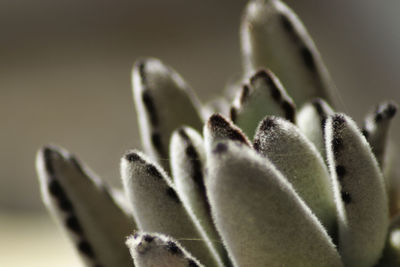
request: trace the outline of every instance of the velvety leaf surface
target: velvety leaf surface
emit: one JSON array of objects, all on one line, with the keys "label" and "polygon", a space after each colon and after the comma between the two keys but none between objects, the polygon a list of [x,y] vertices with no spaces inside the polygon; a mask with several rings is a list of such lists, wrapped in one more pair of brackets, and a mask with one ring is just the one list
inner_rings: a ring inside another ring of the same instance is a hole
[{"label": "velvety leaf surface", "polygon": [[308,34],[304,26],[292,10],[291,10],[279,0],[257,0],[255,1],[250,1],[245,11],[241,26],[241,42],[244,68],[247,75],[262,68],[268,68],[278,76],[295,102],[299,106],[316,97],[320,97],[330,100],[329,91],[335,90],[317,49]]},{"label": "velvety leaf surface", "polygon": [[135,151],[130,151],[121,160],[121,174],[125,190],[131,203],[133,212],[137,222],[139,230],[149,232],[159,232],[170,236],[180,241],[185,248],[187,249],[207,266],[221,266],[220,260],[212,247],[209,247],[210,241],[199,223],[193,221],[189,215],[170,180],[167,175],[157,164],[153,164],[146,156],[139,152]]},{"label": "velvety leaf surface", "polygon": [[169,173],[168,147],[171,135],[175,129],[184,125],[189,125],[198,130],[202,130],[202,120],[200,114],[199,102],[190,88],[180,76],[175,71],[158,60],[150,58],[138,61],[133,68],[132,79],[135,105],[140,126],[140,132],[144,150],[152,159],[157,161]]},{"label": "velvety leaf surface", "polygon": [[353,121],[345,115],[337,114],[329,118],[326,124],[326,131],[327,153],[330,170],[334,183],[335,195],[338,211],[339,251],[346,266],[372,266],[378,261],[383,249],[389,224],[388,200],[383,178],[377,162],[366,139]]},{"label": "velvety leaf surface", "polygon": [[213,222],[206,192],[204,179],[205,155],[203,139],[199,133],[190,127],[183,127],[173,133],[171,141],[170,151],[171,163],[171,168],[174,184],[178,194],[193,220],[199,223],[211,241],[210,246],[214,247],[224,262],[224,266],[231,266],[229,259],[217,232]]},{"label": "velvety leaf surface", "polygon": [[315,147],[300,131],[295,125],[289,122],[284,119],[272,116],[267,116],[260,124],[254,139],[254,147],[259,153],[267,158],[268,164],[272,163],[286,178],[290,182],[294,189],[310,208],[325,227],[331,236],[335,235],[336,225],[336,208],[334,199],[332,182],[327,168],[322,158]]},{"label": "velvety leaf surface", "polygon": [[249,83],[243,86],[241,91],[237,95],[230,110],[230,116],[232,121],[237,125],[249,136],[253,137],[258,123],[267,115],[273,115],[280,116],[294,122],[295,118],[295,106],[292,99],[287,94],[277,77],[271,72],[267,70],[261,70],[252,76]]},{"label": "velvety leaf surface", "polygon": [[342,266],[340,257],[329,236],[323,227],[280,172],[269,162],[249,147],[237,142],[227,141],[221,141],[213,145],[207,152],[207,162],[208,176],[206,186],[211,205],[214,220],[235,266],[257,267],[264,266]]},{"label": "velvety leaf surface", "polygon": [[67,233],[75,245],[86,266],[133,266],[129,252],[123,244],[126,236],[136,228],[132,218],[126,214],[116,205],[107,188],[89,169],[84,166],[74,157],[66,151],[55,147],[46,147],[39,151],[37,158],[37,168],[43,199],[52,214],[66,230]]}]

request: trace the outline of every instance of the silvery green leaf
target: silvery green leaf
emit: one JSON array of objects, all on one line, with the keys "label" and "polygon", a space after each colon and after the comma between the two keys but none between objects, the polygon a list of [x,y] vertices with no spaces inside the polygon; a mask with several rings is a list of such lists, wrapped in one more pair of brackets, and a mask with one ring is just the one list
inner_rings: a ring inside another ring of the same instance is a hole
[{"label": "silvery green leaf", "polygon": [[268,116],[260,123],[255,136],[253,145],[256,151],[267,158],[268,164],[272,163],[284,176],[290,182],[297,193],[305,202],[325,227],[332,237],[336,229],[336,208],[334,199],[332,182],[327,168],[322,158],[315,147],[298,129],[295,125],[284,119],[272,116]]},{"label": "silvery green leaf", "polygon": [[326,140],[328,160],[331,174],[333,179],[338,212],[338,221],[339,251],[346,266],[372,266],[378,261],[383,249],[389,222],[388,201],[383,178],[377,162],[366,139],[353,121],[345,115],[335,114],[326,121]]},{"label": "silvery green leaf", "polygon": [[175,71],[158,60],[150,58],[143,60],[137,62],[133,68],[132,79],[135,103],[141,134],[142,143],[145,151],[152,159],[157,161],[165,170],[169,172],[168,147],[171,135],[175,129],[184,125],[189,125],[198,130],[202,130],[202,121],[200,114],[199,102],[190,88],[180,76]]},{"label": "silvery green leaf", "polygon": [[230,116],[232,121],[236,124],[249,136],[254,136],[255,131],[259,122],[267,115],[274,115],[283,117],[293,122],[295,119],[295,106],[291,98],[288,96],[279,80],[274,74],[267,70],[261,70],[254,74],[250,79],[249,85],[244,85],[241,90],[237,95],[230,110]]},{"label": "silvery green leaf", "polygon": [[193,129],[188,127],[183,127],[173,133],[171,140],[170,150],[171,164],[171,168],[174,184],[178,194],[193,220],[199,223],[211,241],[210,246],[214,247],[224,262],[224,266],[230,265],[227,255],[222,243],[219,242],[220,238],[217,232],[212,219],[204,182],[205,154],[203,140],[200,134]]},{"label": "silvery green leaf", "polygon": [[170,237],[161,234],[153,233],[136,233],[128,238],[126,242],[127,246],[128,246],[135,263],[135,266],[140,267],[199,267],[204,266],[188,252],[175,240]]},{"label": "silvery green leaf", "polygon": [[297,114],[296,120],[296,124],[305,135],[315,146],[320,153],[322,157],[326,160],[326,155],[324,137],[324,133],[325,125],[327,117],[334,114],[333,109],[323,100],[318,98],[308,103],[301,108]]},{"label": "silvery green leaf", "polygon": [[399,215],[393,219],[389,228],[389,229],[383,254],[379,261],[379,264],[376,265],[376,267],[396,267],[400,266],[400,215]]},{"label": "silvery green leaf", "polygon": [[135,219],[138,225],[139,230],[149,232],[159,232],[170,236],[178,240],[202,262],[208,266],[221,266],[219,259],[213,248],[208,246],[210,243],[203,229],[191,219],[181,200],[177,194],[175,189],[167,175],[157,164],[152,164],[150,160],[140,152],[134,151],[130,151],[121,160],[121,174],[125,190],[130,201]]},{"label": "silvery green leaf", "polygon": [[257,267],[264,266],[342,266],[340,256],[326,231],[312,212],[296,193],[293,188],[283,175],[276,169],[274,165],[251,148],[241,143],[226,140],[215,143],[211,148],[207,148],[207,162],[208,176],[206,180],[207,193],[209,197],[214,221],[232,260],[235,266]]},{"label": "silvery green leaf", "polygon": [[330,99],[329,91],[334,90],[334,86],[315,46],[304,26],[294,12],[279,0],[257,0],[255,1],[250,1],[246,8],[241,26],[241,42],[244,67],[245,71],[248,75],[262,68],[269,68],[277,75],[285,86],[289,94],[299,106],[316,97],[321,97],[325,99]]},{"label": "silvery green leaf", "polygon": [[133,266],[128,250],[123,245],[126,236],[136,227],[131,217],[125,214],[114,202],[105,184],[85,167],[74,157],[65,150],[54,147],[45,147],[39,151],[36,163],[43,199],[47,207],[65,229],[71,239],[75,244],[80,255],[87,266]]},{"label": "silvery green leaf", "polygon": [[372,150],[382,169],[386,166],[384,164],[385,158],[385,151],[387,146],[389,129],[390,124],[392,119],[395,115],[397,110],[397,106],[392,102],[386,102],[377,106],[374,111],[369,113],[366,118],[364,124],[363,133],[367,139],[371,146]]},{"label": "silvery green leaf", "polygon": [[213,114],[208,120],[204,127],[203,132],[204,136],[204,140],[206,148],[210,148],[213,143],[219,140],[229,139],[230,140],[243,143],[249,146],[252,146],[246,135],[242,132],[240,128],[236,126],[230,121],[226,118],[219,114]]}]

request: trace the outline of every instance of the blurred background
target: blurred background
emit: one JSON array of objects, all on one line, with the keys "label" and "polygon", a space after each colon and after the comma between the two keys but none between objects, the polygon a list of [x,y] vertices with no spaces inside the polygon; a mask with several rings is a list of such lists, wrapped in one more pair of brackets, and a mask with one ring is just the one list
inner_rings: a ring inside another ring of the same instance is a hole
[{"label": "blurred background", "polygon": [[[131,101],[130,70],[136,58],[146,56],[158,57],[174,67],[196,91],[199,97],[204,101],[221,92],[227,81],[241,70],[238,28],[245,1],[220,1],[148,0],[144,1],[125,0],[107,1],[1,0],[0,5],[0,148],[0,266],[81,266],[70,245],[45,211],[41,202],[34,164],[36,150],[44,144],[53,143],[61,145],[77,155],[110,184],[119,186],[119,159],[126,149],[140,147],[135,112]],[[371,106],[383,100],[392,99],[400,103],[400,54],[397,50],[400,46],[400,1],[392,0],[381,2],[370,0],[304,1],[286,0],[288,4],[298,13],[316,42],[343,99],[341,110],[350,114],[359,122]],[[397,117],[391,134],[395,139],[400,133],[400,121]]]}]

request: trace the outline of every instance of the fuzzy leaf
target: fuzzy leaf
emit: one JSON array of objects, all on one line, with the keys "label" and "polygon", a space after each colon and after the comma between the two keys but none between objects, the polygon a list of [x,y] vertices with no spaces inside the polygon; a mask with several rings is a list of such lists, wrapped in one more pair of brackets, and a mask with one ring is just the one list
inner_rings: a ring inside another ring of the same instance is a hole
[{"label": "fuzzy leaf", "polygon": [[245,12],[241,27],[241,40],[244,68],[247,75],[262,68],[269,68],[277,75],[285,86],[289,94],[299,106],[316,97],[321,97],[325,99],[330,99],[329,91],[334,90],[330,77],[314,44],[303,25],[294,12],[279,0],[256,0],[249,3]]},{"label": "fuzzy leaf", "polygon": [[314,146],[298,129],[295,125],[281,118],[271,116],[267,116],[259,125],[254,141],[254,147],[260,154],[264,156],[286,177],[300,197],[301,197],[314,213],[325,227],[330,235],[333,236],[336,226],[336,208],[333,193],[332,182],[327,168],[322,158]]},{"label": "fuzzy leaf", "polygon": [[338,212],[339,248],[340,253],[346,266],[372,266],[378,261],[383,249],[388,226],[388,200],[381,171],[368,143],[354,122],[348,116],[337,114],[328,119],[326,125],[326,139],[328,160],[331,174],[333,179]]},{"label": "fuzzy leaf", "polygon": [[318,98],[307,104],[302,107],[297,114],[296,120],[296,124],[305,135],[315,146],[320,153],[322,157],[326,160],[326,155],[324,137],[324,132],[326,120],[329,116],[334,114],[333,109],[323,100]]},{"label": "fuzzy leaf", "polygon": [[160,234],[138,233],[128,238],[126,243],[130,250],[136,266],[141,267],[201,267],[200,262],[191,255],[176,241],[169,237]]},{"label": "fuzzy leaf", "polygon": [[123,212],[114,202],[105,185],[73,156],[64,150],[54,147],[46,147],[39,151],[36,162],[43,199],[47,207],[65,229],[74,243],[80,255],[87,266],[133,266],[129,252],[123,244],[126,236],[136,227],[132,219]]},{"label": "fuzzy leaf", "polygon": [[176,72],[156,59],[145,59],[136,63],[133,69],[132,80],[136,110],[140,127],[142,143],[145,151],[152,159],[157,161],[163,168],[169,172],[168,149],[170,138],[172,133],[175,129],[184,125],[189,125],[198,130],[202,130],[202,120],[200,116],[199,102],[190,88]]},{"label": "fuzzy leaf", "polygon": [[339,255],[326,231],[315,216],[279,171],[267,160],[245,145],[227,140],[219,142],[207,149],[207,162],[208,174],[206,186],[211,205],[214,220],[235,266],[257,267],[264,266],[342,266]]},{"label": "fuzzy leaf", "polygon": [[178,240],[202,262],[208,266],[218,266],[219,259],[212,249],[208,247],[209,241],[203,230],[194,223],[183,205],[167,175],[158,165],[152,164],[150,160],[140,152],[135,151],[131,151],[124,156],[121,161],[121,174],[125,190],[131,203],[134,216],[141,231],[152,232],[160,232],[170,236]]},{"label": "fuzzy leaf", "polygon": [[391,123],[397,111],[397,105],[390,101],[388,101],[376,106],[374,110],[367,115],[364,124],[362,131],[364,135],[369,143],[383,173],[383,176],[385,181],[386,189],[388,193],[390,205],[390,212],[392,215],[397,213],[399,209],[399,195],[398,176],[396,166],[394,166],[397,155],[396,147],[390,144],[389,133]]},{"label": "fuzzy leaf", "polygon": [[241,129],[236,126],[230,121],[219,114],[213,114],[208,120],[203,130],[205,146],[207,148],[211,147],[212,143],[219,141],[217,140],[222,140],[227,139],[245,144],[248,146],[251,146],[251,144],[247,137],[241,130]]},{"label": "fuzzy leaf", "polygon": [[224,262],[224,266],[230,265],[226,252],[222,244],[219,242],[220,238],[217,232],[211,217],[211,212],[205,187],[204,180],[205,154],[203,140],[200,134],[191,128],[185,127],[174,132],[172,136],[170,149],[171,163],[171,169],[175,186],[178,194],[193,220],[199,222],[209,238],[213,242],[209,245],[214,247]]},{"label": "fuzzy leaf", "polygon": [[295,106],[291,98],[286,93],[284,88],[274,74],[269,71],[261,70],[251,77],[249,85],[244,85],[234,101],[230,111],[231,120],[236,124],[249,136],[254,136],[255,131],[259,122],[267,115],[275,115],[283,117],[293,122],[295,119]]},{"label": "fuzzy leaf", "polygon": [[392,119],[395,115],[397,110],[397,106],[392,102],[386,102],[377,106],[374,111],[369,113],[366,118],[363,129],[363,133],[367,139],[371,146],[373,152],[381,167],[385,167],[384,163],[385,157],[385,152],[388,140],[388,136],[390,125]]}]

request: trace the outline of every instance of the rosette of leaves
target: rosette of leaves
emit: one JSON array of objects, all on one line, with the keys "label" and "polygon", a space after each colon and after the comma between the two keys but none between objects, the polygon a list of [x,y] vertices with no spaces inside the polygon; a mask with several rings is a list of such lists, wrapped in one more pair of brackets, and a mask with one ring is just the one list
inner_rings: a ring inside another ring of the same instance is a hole
[{"label": "rosette of leaves", "polygon": [[286,5],[277,0],[250,1],[244,13],[241,29],[242,52],[244,69],[242,79],[228,89],[228,96],[219,98],[203,106],[186,82],[171,68],[156,59],[141,59],[134,65],[132,77],[134,98],[144,152],[133,150],[127,152],[121,159],[121,174],[124,192],[108,187],[83,164],[65,150],[52,146],[46,146],[38,152],[37,166],[44,202],[69,235],[86,266],[136,266],[141,267],[226,266],[249,267],[274,266],[400,266],[400,217],[396,216],[399,210],[390,155],[387,149],[389,126],[396,112],[396,105],[390,101],[379,104],[367,117],[360,129],[349,116],[336,111],[331,95],[335,90],[318,52],[300,20]]}]

